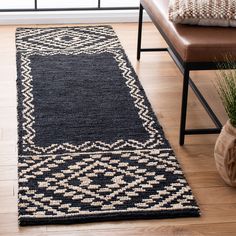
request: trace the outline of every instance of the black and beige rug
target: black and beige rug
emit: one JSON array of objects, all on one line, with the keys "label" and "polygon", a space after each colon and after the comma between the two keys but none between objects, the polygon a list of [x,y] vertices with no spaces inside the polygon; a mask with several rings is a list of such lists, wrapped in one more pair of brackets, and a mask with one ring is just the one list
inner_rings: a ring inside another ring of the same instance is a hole
[{"label": "black and beige rug", "polygon": [[199,209],[172,150],[166,139],[132,67],[116,35],[110,26],[92,26],[91,27],[37,28],[18,28],[16,34],[18,79],[17,77],[18,99],[18,124],[19,180],[19,221],[21,225],[41,224],[70,223],[106,220],[198,216]]}]

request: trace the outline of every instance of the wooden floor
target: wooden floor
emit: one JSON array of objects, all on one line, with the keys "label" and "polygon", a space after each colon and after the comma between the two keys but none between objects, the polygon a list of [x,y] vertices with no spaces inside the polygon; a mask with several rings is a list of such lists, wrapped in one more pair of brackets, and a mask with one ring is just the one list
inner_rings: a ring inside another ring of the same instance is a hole
[{"label": "wooden floor", "polygon": [[[16,75],[15,42],[14,34],[16,26],[0,26],[0,235],[73,235],[88,236],[93,235],[100,236],[137,235],[188,236],[202,235],[213,236],[231,236],[236,235],[236,190],[225,185],[216,172],[213,154],[214,145],[217,135],[190,136],[186,138],[186,144],[183,148],[178,145],[178,138],[182,76],[168,55],[163,52],[143,53],[140,63],[136,61],[136,48],[137,24],[112,24],[119,37],[138,75],[156,114],[165,131],[166,135],[174,149],[188,181],[192,188],[202,211],[202,216],[198,218],[188,218],[153,220],[124,221],[67,225],[69,226],[54,226],[18,227],[17,216],[17,128],[16,99]],[[214,87],[213,82],[216,76],[214,72],[195,72],[192,76],[196,83],[206,96],[208,100],[222,121],[226,122],[226,117]],[[190,90],[188,117],[188,127],[205,127],[213,125]],[[163,41],[152,24],[148,23],[144,27],[143,45],[152,47],[165,45]]]}]

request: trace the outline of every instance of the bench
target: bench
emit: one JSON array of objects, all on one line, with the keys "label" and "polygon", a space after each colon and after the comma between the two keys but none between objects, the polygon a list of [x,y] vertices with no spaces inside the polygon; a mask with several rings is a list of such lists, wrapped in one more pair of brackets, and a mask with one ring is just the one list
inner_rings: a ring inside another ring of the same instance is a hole
[{"label": "bench", "polygon": [[[197,87],[190,77],[190,71],[197,70],[214,70],[218,69],[218,65],[225,60],[225,56],[229,54],[236,58],[236,28],[205,27],[197,26],[174,24],[168,20],[168,8],[169,0],[141,0],[140,4],[139,15],[138,37],[137,50],[137,60],[140,60],[140,52],[157,51],[167,51],[181,71],[183,75],[182,102],[181,109],[179,144],[184,145],[185,135],[206,134],[215,134],[220,132],[222,128],[222,124],[221,123],[209,105]],[[190,86],[214,123],[216,128],[196,129],[186,129],[186,118],[187,110],[188,90],[189,85]],[[141,48],[142,27],[143,19],[143,10],[145,10],[165,40],[169,48]]]}]

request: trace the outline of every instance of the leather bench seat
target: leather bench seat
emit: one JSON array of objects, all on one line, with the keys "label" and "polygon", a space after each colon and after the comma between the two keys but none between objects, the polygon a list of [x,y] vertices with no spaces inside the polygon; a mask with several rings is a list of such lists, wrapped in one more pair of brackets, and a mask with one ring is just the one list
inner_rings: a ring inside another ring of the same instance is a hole
[{"label": "leather bench seat", "polygon": [[194,26],[186,25],[174,24],[168,20],[168,8],[169,0],[141,0],[141,4],[147,12],[150,17],[157,28],[161,29],[165,36],[166,41],[171,43],[173,47],[179,55],[184,62],[208,62],[223,61],[225,54],[230,54],[236,57],[236,28],[210,27]]}]

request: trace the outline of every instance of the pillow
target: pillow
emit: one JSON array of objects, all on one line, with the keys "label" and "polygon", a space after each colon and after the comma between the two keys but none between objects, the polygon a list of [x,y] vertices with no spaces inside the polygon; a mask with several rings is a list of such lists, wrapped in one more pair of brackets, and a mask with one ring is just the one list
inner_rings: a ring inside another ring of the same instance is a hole
[{"label": "pillow", "polygon": [[169,18],[172,22],[176,23],[196,25],[209,26],[236,27],[236,0],[170,0],[169,5],[168,12]]}]

